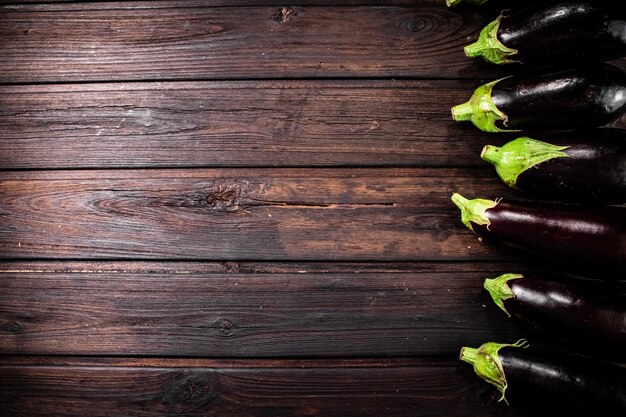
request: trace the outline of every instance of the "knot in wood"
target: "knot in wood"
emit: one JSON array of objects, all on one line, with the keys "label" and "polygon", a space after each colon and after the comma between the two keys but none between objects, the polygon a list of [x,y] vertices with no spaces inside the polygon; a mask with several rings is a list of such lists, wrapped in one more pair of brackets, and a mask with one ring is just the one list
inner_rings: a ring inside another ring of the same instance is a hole
[{"label": "knot in wood", "polygon": [[22,331],[23,330],[23,326],[18,322],[17,321],[13,321],[13,322],[6,323],[3,327],[5,331],[7,331],[13,333],[17,333]]},{"label": "knot in wood", "polygon": [[222,318],[216,321],[215,326],[220,336],[230,336],[234,333],[235,329],[235,326],[230,320]]},{"label": "knot in wood", "polygon": [[165,386],[160,398],[162,403],[166,406],[165,412],[169,415],[173,414],[177,415],[192,412],[203,409],[218,396],[220,389],[220,383],[218,377],[214,374],[203,370],[193,371],[186,370],[181,373],[176,373],[171,382]]},{"label": "knot in wood", "polygon": [[240,203],[241,188],[237,185],[222,185],[208,192],[205,200],[207,205],[213,209],[223,211],[235,211],[239,209]]}]

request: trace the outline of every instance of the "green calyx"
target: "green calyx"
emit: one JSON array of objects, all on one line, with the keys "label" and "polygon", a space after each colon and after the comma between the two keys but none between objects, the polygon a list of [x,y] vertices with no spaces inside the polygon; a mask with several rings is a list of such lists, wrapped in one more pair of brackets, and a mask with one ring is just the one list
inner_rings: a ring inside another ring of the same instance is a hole
[{"label": "green calyx", "polygon": [[446,0],[447,7],[451,7],[459,4],[465,2],[474,5],[480,5],[485,3],[489,0]]},{"label": "green calyx", "polygon": [[510,273],[508,274],[504,274],[492,279],[486,279],[483,286],[490,294],[495,304],[499,307],[510,317],[511,315],[506,309],[503,302],[509,299],[517,297],[508,284],[509,281],[517,279],[524,278],[524,276],[520,274],[514,274]]},{"label": "green calyx", "polygon": [[518,54],[518,50],[509,48],[502,44],[498,38],[498,32],[503,15],[501,15],[482,29],[478,39],[475,43],[469,45],[464,48],[465,54],[469,57],[480,57],[489,62],[496,64],[507,64],[519,62],[514,60],[509,59],[509,57]]},{"label": "green calyx", "polygon": [[455,121],[470,121],[479,129],[486,132],[514,132],[518,130],[512,130],[502,129],[496,126],[496,121],[502,121],[505,126],[508,121],[508,117],[501,111],[497,107],[494,103],[492,97],[492,92],[493,88],[501,79],[485,84],[477,88],[468,102],[454,106],[451,110],[452,116]]},{"label": "green calyx", "polygon": [[541,163],[552,159],[570,156],[563,152],[568,146],[558,146],[554,145],[527,137],[520,137],[500,147],[489,145],[485,146],[481,153],[481,158],[486,161],[492,163],[501,179],[509,186],[515,188],[519,175],[527,170],[536,166]]},{"label": "green calyx", "polygon": [[469,200],[457,193],[453,193],[451,199],[461,211],[461,217],[463,224],[467,226],[471,231],[475,233],[472,223],[489,227],[490,221],[486,215],[486,210],[490,209],[496,206],[499,202],[483,199],[477,199]]},{"label": "green calyx", "polygon": [[489,342],[482,345],[478,348],[463,347],[460,352],[460,359],[472,365],[476,374],[484,380],[497,388],[501,395],[500,401],[505,400],[505,393],[508,386],[504,369],[498,354],[499,350],[505,347],[527,348],[529,343],[524,339],[520,339],[516,343],[510,344],[501,344],[493,342]]}]

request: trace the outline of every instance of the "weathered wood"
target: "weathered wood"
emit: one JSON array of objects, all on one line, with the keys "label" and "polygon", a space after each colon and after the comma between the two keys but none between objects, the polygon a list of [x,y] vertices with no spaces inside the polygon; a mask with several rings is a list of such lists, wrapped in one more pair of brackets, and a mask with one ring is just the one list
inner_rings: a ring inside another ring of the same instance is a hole
[{"label": "weathered wood", "polygon": [[459,211],[450,201],[451,194],[457,190],[470,197],[495,198],[513,194],[488,168],[478,169],[287,169],[62,171],[8,172],[0,173],[0,218],[0,251],[2,257],[178,259],[227,260],[312,260],[376,261],[389,260],[478,260],[511,259],[512,254],[479,243],[474,235],[461,224]]},{"label": "weathered wood", "polygon": [[387,265],[388,272],[367,272],[377,266],[361,267],[354,272],[314,272],[320,268],[314,264],[307,266],[313,271],[291,268],[293,272],[243,272],[231,265],[224,268],[238,272],[195,272],[183,269],[188,265],[166,264],[159,267],[159,272],[132,272],[148,270],[133,263],[118,266],[110,272],[90,263],[82,263],[67,272],[44,272],[55,268],[47,263],[32,269],[24,265],[0,264],[0,353],[37,354],[122,355],[240,357],[295,357],[423,355],[456,355],[461,345],[477,345],[489,340],[515,340],[527,334],[497,309],[482,288],[483,279],[507,272],[525,270],[528,266],[479,263],[459,264],[429,264],[418,272]]},{"label": "weathered wood", "polygon": [[164,80],[320,77],[412,77],[435,78],[496,76],[504,70],[466,59],[462,48],[492,16],[481,16],[476,9],[448,9],[443,2],[422,2],[415,7],[343,7],[275,6],[238,8],[180,7],[179,3],[155,2],[139,3],[99,3],[6,7],[0,8],[0,83],[121,80]]},{"label": "weathered wood", "polygon": [[[348,82],[321,81],[303,82],[280,81],[276,82],[224,82],[9,86],[0,87],[0,167],[5,169],[18,168],[208,166],[280,166],[385,165],[485,165],[478,156],[487,138],[471,126],[451,121],[449,108],[469,98],[468,86],[461,82],[393,82],[366,81]],[[488,138],[500,143],[504,138],[492,136]]]},{"label": "weathered wood", "polygon": [[[163,415],[198,416],[356,416],[360,417],[377,416],[483,416],[516,417],[530,414],[524,409],[495,402],[494,390],[475,376],[469,366],[453,359],[431,363],[416,361],[396,367],[394,361],[359,362],[357,367],[344,363],[339,367],[316,362],[290,367],[291,361],[266,365],[268,361],[251,361],[248,367],[214,367],[208,368],[180,367],[172,368],[168,360],[152,359],[153,367],[77,366],[0,366],[0,411],[5,416],[90,416],[130,415],[141,417]],[[536,417],[548,416],[545,411],[537,410]]]},{"label": "weathered wood", "polygon": [[238,273],[261,274],[289,274],[316,273],[320,274],[401,273],[405,272],[418,273],[437,271],[454,273],[470,270],[492,272],[504,269],[511,270],[532,270],[555,271],[554,267],[547,266],[538,261],[529,260],[506,262],[315,262],[224,261],[220,262],[192,261],[120,261],[116,260],[96,261],[64,260],[1,260],[0,265],[0,273],[69,273],[158,274],[211,274]]},{"label": "weathered wood", "polygon": [[[240,7],[257,6],[277,6],[276,0],[165,0],[146,0],[136,1],[107,1],[102,4],[102,8],[123,8],[130,9],[139,7],[144,8],[169,8],[173,7],[180,8],[217,7],[236,6]],[[441,1],[437,0],[294,0],[287,3],[291,6],[367,6],[396,6],[401,5],[410,6],[441,5]],[[29,4],[28,10],[63,10],[64,3],[72,3],[71,8],[75,10],[85,8],[93,10],[93,6],[83,4],[91,1],[79,0],[47,0],[43,2],[39,0],[0,0],[0,4],[10,5],[14,9],[23,4]],[[503,2],[516,0],[499,0]]]},{"label": "weathered wood", "polygon": [[[467,123],[457,123],[451,120],[449,108],[467,99],[475,82],[449,81],[319,81],[155,83],[114,83],[110,84],[7,86],[0,87],[0,169],[57,168],[248,166],[487,166],[478,156],[485,143],[502,144],[515,135],[487,135]],[[626,116],[615,125],[626,127]]]}]

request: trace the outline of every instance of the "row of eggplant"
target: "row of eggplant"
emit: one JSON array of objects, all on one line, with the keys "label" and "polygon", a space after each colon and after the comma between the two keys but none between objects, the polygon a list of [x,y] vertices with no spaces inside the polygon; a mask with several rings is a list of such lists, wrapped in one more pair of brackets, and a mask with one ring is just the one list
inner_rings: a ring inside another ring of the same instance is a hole
[{"label": "row of eggplant", "polygon": [[[452,118],[457,121],[470,121],[484,132],[525,132],[516,139],[501,146],[486,145],[480,158],[493,164],[503,183],[544,201],[508,201],[466,198],[455,192],[451,198],[461,211],[462,222],[482,240],[503,244],[517,251],[536,255],[557,265],[560,270],[578,275],[553,276],[545,273],[509,273],[485,280],[484,287],[500,310],[539,332],[562,341],[568,350],[585,352],[589,357],[567,352],[531,351],[525,339],[512,344],[488,342],[477,348],[463,347],[460,359],[470,363],[479,376],[496,387],[504,401],[507,389],[554,400],[558,397],[576,410],[613,415],[626,415],[626,369],[604,360],[623,362],[626,354],[626,207],[612,206],[626,203],[626,130],[601,127],[617,120],[626,113],[626,74],[619,68],[605,63],[585,61],[626,56],[626,7],[619,1],[553,1],[515,13],[504,12],[482,30],[477,41],[464,49],[468,57],[480,57],[494,64],[544,64],[558,62],[559,66],[542,66],[479,86],[467,102],[452,108]],[[483,4],[488,0],[465,0],[466,4]],[[464,0],[447,0],[448,7]]]}]

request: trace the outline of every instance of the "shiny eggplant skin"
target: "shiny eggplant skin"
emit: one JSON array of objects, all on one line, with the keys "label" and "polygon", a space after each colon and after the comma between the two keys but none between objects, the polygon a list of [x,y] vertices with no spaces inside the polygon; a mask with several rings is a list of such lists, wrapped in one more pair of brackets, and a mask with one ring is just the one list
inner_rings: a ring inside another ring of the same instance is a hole
[{"label": "shiny eggplant skin", "polygon": [[564,1],[548,6],[534,7],[518,13],[502,17],[498,31],[498,38],[502,44],[518,51],[510,58],[525,63],[544,63],[564,59],[602,59],[619,57],[626,54],[626,7],[619,1],[608,2],[588,1]]},{"label": "shiny eggplant skin", "polygon": [[568,130],[598,127],[613,122],[626,112],[626,74],[620,69],[612,65],[596,63],[565,69],[558,69],[545,72],[534,72],[512,76],[499,81],[493,87],[491,95],[494,104],[508,119],[496,121],[496,126],[503,129],[518,130]]},{"label": "shiny eggplant skin", "polygon": [[541,399],[550,402],[565,402],[567,408],[592,413],[587,415],[608,415],[623,416],[626,412],[626,369],[618,366],[564,353],[538,352],[523,349],[504,347],[498,353],[508,385],[509,402],[514,405],[524,401]]},{"label": "shiny eggplant skin", "polygon": [[[549,133],[541,135],[528,135],[535,139],[562,148],[559,154],[564,155],[543,161],[526,169],[517,176],[514,184],[508,184],[515,188],[536,197],[564,202],[587,204],[619,204],[626,203],[626,130],[618,129],[604,128],[567,132]],[[486,161],[490,156],[497,170],[508,163],[496,153],[504,148],[485,147],[486,151],[494,148],[496,152],[486,152]],[[530,153],[519,152],[518,158],[528,157]],[[510,163],[515,164],[513,159]]]},{"label": "shiny eggplant skin", "polygon": [[626,288],[609,281],[617,277],[609,276],[606,281],[598,280],[584,280],[579,278],[550,276],[545,274],[526,273],[518,275],[511,274],[514,278],[505,276],[486,281],[485,288],[492,290],[494,283],[507,286],[513,296],[501,297],[503,310],[520,321],[539,332],[571,345],[573,349],[579,348],[587,352],[593,352],[611,356],[620,360],[626,359]]},{"label": "shiny eggplant skin", "polygon": [[574,205],[549,204],[533,202],[509,202],[502,201],[484,212],[489,224],[473,224],[473,231],[487,240],[496,240],[508,246],[562,263],[572,268],[587,267],[602,271],[615,271],[626,272],[626,208]]}]

